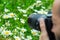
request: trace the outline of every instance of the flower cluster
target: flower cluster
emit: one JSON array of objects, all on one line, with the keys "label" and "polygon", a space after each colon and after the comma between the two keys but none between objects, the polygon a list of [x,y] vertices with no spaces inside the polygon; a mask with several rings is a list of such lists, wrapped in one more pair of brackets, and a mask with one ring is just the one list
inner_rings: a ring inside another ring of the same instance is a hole
[{"label": "flower cluster", "polygon": [[4,14],[3,17],[5,19],[11,18],[15,17],[15,14],[11,12],[12,13]]},{"label": "flower cluster", "polygon": [[[32,40],[32,36],[31,35],[27,35],[25,36],[25,34],[28,30],[24,28],[21,28],[19,29],[18,28],[14,30],[14,32],[9,30],[6,30],[7,29],[2,27],[0,28],[0,34],[3,35],[6,39],[7,37],[12,36],[15,40]],[[40,32],[34,29],[33,29],[30,31],[33,36],[38,36],[39,34],[38,33]],[[17,33],[19,33],[19,36],[17,36],[18,35]],[[18,30],[20,30],[19,32]],[[15,35],[15,33],[17,34]],[[17,30],[18,29],[18,30]]]},{"label": "flower cluster", "polygon": [[29,1],[25,0],[26,1],[20,0],[9,0],[11,1],[7,0],[3,0],[2,2],[1,0],[0,7],[0,39],[3,40],[39,40],[40,32],[40,31],[33,29],[30,28],[27,23],[28,16],[33,13],[35,14],[39,13],[40,14],[47,14],[47,13],[51,8],[52,7],[48,7],[51,6],[52,1],[50,1],[51,3],[49,3],[49,5],[46,3],[49,2],[49,1],[45,0],[47,1],[37,0],[27,0]]}]

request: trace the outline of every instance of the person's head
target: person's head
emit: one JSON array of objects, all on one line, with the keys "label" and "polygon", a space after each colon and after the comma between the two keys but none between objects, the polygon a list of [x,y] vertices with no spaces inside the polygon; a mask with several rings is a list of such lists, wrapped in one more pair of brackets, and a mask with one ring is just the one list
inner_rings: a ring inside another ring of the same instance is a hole
[{"label": "person's head", "polygon": [[56,36],[60,36],[60,0],[55,0],[53,6],[52,13],[53,15],[52,16],[53,26],[52,31],[54,32]]}]

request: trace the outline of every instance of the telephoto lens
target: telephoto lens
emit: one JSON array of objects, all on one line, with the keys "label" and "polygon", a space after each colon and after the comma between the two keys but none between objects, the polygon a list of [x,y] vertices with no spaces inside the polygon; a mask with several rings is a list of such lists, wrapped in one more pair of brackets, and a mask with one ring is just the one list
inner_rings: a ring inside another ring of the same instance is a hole
[{"label": "telephoto lens", "polygon": [[40,14],[36,13],[38,14],[33,14],[29,15],[28,19],[28,23],[30,27],[39,31],[41,31],[39,24],[40,26],[39,21],[40,23],[40,18],[44,18],[45,23],[47,32],[50,39],[51,40],[55,40],[55,36],[53,32],[51,30],[53,26],[52,19],[52,13],[46,14],[48,15],[42,14]]}]

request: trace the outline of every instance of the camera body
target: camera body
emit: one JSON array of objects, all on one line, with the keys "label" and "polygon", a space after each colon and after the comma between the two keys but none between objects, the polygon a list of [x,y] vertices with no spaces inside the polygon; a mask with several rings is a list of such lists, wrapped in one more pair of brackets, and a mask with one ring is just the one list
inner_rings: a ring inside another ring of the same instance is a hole
[{"label": "camera body", "polygon": [[49,35],[50,40],[55,40],[55,36],[53,32],[51,30],[53,26],[52,19],[52,14],[51,13],[46,15],[44,14],[40,14],[36,13],[38,14],[33,14],[29,15],[28,19],[28,23],[31,28],[41,31],[39,21],[40,23],[40,18],[44,18],[45,23],[47,32],[48,32],[48,37]]},{"label": "camera body", "polygon": [[31,14],[28,18],[28,23],[30,26],[30,27],[35,29],[41,31],[40,29],[40,25],[39,27],[40,23],[39,25],[40,18],[44,18],[45,23],[46,27],[47,30],[51,30],[53,25],[52,23],[52,19],[50,18],[52,18],[52,14],[46,14],[48,15],[40,14]]}]

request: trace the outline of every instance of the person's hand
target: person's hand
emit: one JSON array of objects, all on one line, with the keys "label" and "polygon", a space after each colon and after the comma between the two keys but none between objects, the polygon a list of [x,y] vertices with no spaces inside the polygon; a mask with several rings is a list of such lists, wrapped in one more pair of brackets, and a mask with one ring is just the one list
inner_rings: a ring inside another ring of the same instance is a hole
[{"label": "person's hand", "polygon": [[40,22],[41,34],[39,40],[49,40],[49,39],[45,26],[44,19],[42,18],[41,17]]},{"label": "person's hand", "polygon": [[[53,27],[51,31],[54,32],[56,39],[57,40],[59,39],[60,40],[60,0],[54,0],[52,11],[52,17]],[[44,19],[41,19],[40,21],[40,25],[41,31],[40,40],[49,40],[49,39],[45,26]]]}]

